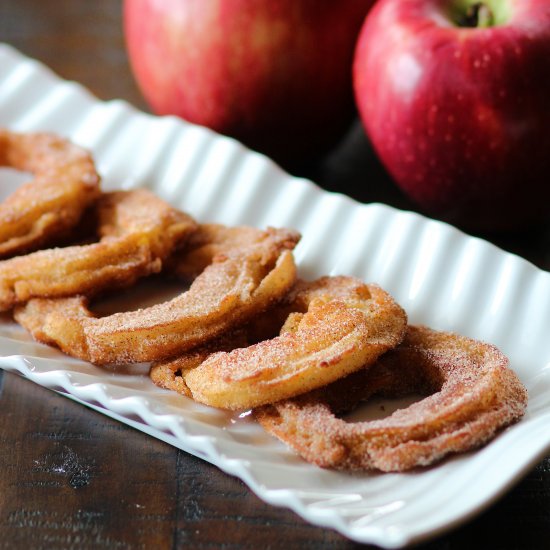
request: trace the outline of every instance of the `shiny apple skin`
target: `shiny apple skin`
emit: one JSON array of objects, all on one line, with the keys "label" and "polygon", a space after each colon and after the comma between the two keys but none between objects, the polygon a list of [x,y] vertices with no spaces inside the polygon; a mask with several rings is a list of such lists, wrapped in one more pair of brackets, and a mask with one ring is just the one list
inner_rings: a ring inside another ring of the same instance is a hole
[{"label": "shiny apple skin", "polygon": [[364,126],[381,160],[397,184],[427,213],[475,230],[502,231],[518,229],[550,219],[550,23],[550,2],[546,0],[509,0],[510,19],[502,25],[488,28],[466,28],[455,26],[449,16],[450,0],[380,0],[367,17],[358,41],[353,70],[356,100]]},{"label": "shiny apple skin", "polygon": [[269,154],[277,160],[298,162],[323,153],[338,142],[348,128],[355,114],[351,70],[356,39],[367,12],[374,0],[342,0],[335,2],[311,0],[126,0],[124,4],[124,24],[127,47],[134,75],[145,98],[155,113],[177,115],[189,121],[237,138],[253,148]]}]

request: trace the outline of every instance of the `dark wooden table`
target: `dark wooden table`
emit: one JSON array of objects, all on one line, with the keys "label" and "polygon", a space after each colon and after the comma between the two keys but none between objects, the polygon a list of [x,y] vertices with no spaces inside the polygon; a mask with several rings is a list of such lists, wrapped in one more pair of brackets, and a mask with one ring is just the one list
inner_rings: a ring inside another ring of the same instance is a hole
[{"label": "dark wooden table", "polygon": [[[213,548],[349,548],[357,546],[334,532],[309,525],[291,512],[262,503],[242,482],[227,475],[207,463],[16,376],[0,372],[0,548]],[[0,7],[0,39],[47,64],[62,77],[81,82],[101,99],[122,98],[147,111],[129,71],[121,29],[121,8],[119,0],[2,0]],[[433,550],[446,550],[463,548],[536,549],[549,548],[550,522],[550,462],[546,458],[498,503],[465,525],[422,547]],[[364,137],[357,127],[340,151],[313,168],[310,175],[327,189],[337,189],[365,201],[375,200],[414,209],[396,190],[369,150]],[[530,233],[503,237],[482,236],[546,269],[550,268],[550,225]]]}]

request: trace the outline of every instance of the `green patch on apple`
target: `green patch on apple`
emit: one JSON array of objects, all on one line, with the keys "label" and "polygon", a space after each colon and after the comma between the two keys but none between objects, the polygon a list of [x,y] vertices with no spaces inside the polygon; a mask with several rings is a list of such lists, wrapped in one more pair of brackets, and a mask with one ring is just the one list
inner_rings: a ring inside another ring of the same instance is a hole
[{"label": "green patch on apple", "polygon": [[509,0],[456,0],[450,7],[450,18],[458,27],[479,28],[485,28],[498,26],[506,24],[509,20],[512,12],[511,3]]}]

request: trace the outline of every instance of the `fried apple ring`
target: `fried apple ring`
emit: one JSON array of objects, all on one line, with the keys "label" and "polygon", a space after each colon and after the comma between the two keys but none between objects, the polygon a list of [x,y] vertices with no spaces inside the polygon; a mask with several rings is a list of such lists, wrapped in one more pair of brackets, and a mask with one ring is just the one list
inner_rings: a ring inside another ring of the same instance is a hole
[{"label": "fried apple ring", "polygon": [[[424,327],[410,327],[402,344],[384,356],[370,369],[358,372],[329,386],[302,396],[263,407],[254,411],[255,417],[266,430],[286,443],[305,459],[321,467],[354,470],[374,469],[397,472],[431,464],[451,453],[459,453],[478,447],[493,437],[502,428],[520,419],[526,410],[527,393],[517,376],[508,366],[508,359],[494,346],[450,333],[434,331]],[[351,411],[359,403],[376,394],[387,396],[402,396],[411,393],[432,394],[382,420],[349,423],[335,415]]]},{"label": "fried apple ring", "polygon": [[79,221],[83,213],[98,197],[100,193],[99,185],[100,179],[89,153],[66,140],[52,134],[42,133],[19,134],[0,128],[0,166],[9,167],[34,174],[34,179],[19,188],[0,204],[0,258],[36,249],[66,235]]},{"label": "fried apple ring", "polygon": [[330,383],[373,362],[383,353],[397,345],[403,337],[406,327],[406,314],[386,292],[376,285],[367,285],[352,277],[325,277],[313,283],[300,283],[281,307],[267,313],[267,317],[280,320],[288,314],[285,326],[294,325],[296,330],[287,330],[279,336],[246,347],[211,354],[208,349],[198,351],[165,364],[155,364],[151,370],[151,378],[167,387],[172,387],[204,404],[226,409],[245,409],[291,397]]},{"label": "fried apple ring", "polygon": [[187,215],[175,209],[148,191],[138,190],[106,193],[98,199],[97,207],[99,243],[42,250],[0,262],[0,310],[7,310],[34,297],[53,297],[80,294],[91,296],[108,289],[130,286],[140,277],[160,271],[164,260],[196,227],[196,223]]},{"label": "fried apple ring", "polygon": [[301,237],[296,231],[285,228],[268,228],[264,230],[249,226],[236,226],[232,227],[219,224],[207,223],[200,225],[197,231],[193,233],[186,245],[184,253],[175,255],[171,258],[171,265],[167,268],[179,278],[190,281],[194,280],[206,267],[212,263],[214,257],[220,254],[233,254],[250,246],[259,244],[270,239],[276,241],[289,249],[293,249]]},{"label": "fried apple ring", "polygon": [[37,340],[58,346],[66,353],[97,364],[114,364],[160,360],[183,352],[219,335],[256,316],[285,295],[295,282],[296,268],[291,251],[287,247],[287,241],[282,242],[273,236],[257,244],[225,256],[219,254],[194,282],[186,292],[169,301],[136,311],[123,312],[100,318],[95,317],[87,306],[87,299],[82,297],[55,300],[37,299],[16,310],[15,319],[28,329]]}]

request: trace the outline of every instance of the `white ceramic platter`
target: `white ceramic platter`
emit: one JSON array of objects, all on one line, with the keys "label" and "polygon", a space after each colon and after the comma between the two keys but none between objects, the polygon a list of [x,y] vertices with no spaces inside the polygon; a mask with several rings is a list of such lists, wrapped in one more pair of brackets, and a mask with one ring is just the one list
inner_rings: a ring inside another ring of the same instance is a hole
[{"label": "white ceramic platter", "polygon": [[[310,278],[324,274],[349,274],[380,283],[407,309],[411,321],[493,342],[505,352],[531,394],[527,416],[480,451],[447,460],[438,467],[406,474],[347,474],[321,470],[302,461],[251,421],[193,403],[188,399],[154,387],[141,369],[122,372],[94,367],[31,341],[24,331],[9,320],[0,320],[0,366],[77,400],[212,463],[243,480],[262,500],[290,508],[311,523],[335,529],[353,540],[395,548],[430,538],[468,519],[495,500],[550,450],[550,275],[524,261],[441,223],[379,204],[361,205],[343,196],[324,192],[309,182],[290,177],[263,156],[250,152],[234,141],[173,118],[158,118],[139,113],[121,101],[101,103],[79,86],[61,80],[44,67],[6,46],[0,46],[0,125],[19,131],[48,130],[60,133],[93,151],[106,189],[145,186],[202,221],[296,227],[304,236],[295,254],[302,276]],[[3,195],[15,180],[4,175]]]}]

